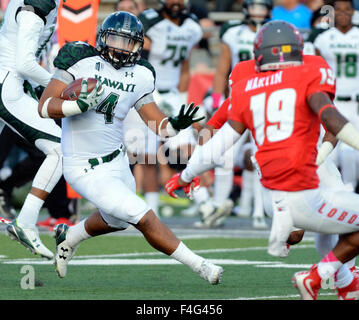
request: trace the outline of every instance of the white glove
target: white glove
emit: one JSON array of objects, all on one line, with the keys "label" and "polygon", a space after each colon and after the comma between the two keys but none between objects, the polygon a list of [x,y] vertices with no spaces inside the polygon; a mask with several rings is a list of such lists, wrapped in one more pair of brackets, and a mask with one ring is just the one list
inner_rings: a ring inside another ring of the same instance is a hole
[{"label": "white glove", "polygon": [[89,94],[87,91],[88,85],[87,80],[86,78],[82,80],[81,91],[81,92],[77,101],[76,101],[78,105],[82,112],[85,112],[96,107],[99,103],[103,94],[104,94],[104,90],[99,79],[97,82],[95,87]]}]

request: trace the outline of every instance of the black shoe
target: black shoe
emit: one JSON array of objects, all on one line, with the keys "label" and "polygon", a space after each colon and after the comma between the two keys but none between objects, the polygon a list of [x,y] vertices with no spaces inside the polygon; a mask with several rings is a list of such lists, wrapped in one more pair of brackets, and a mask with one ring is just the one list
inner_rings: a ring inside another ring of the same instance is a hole
[{"label": "black shoe", "polygon": [[0,215],[7,219],[11,220],[15,219],[16,215],[16,211],[12,205],[10,196],[2,189],[0,189]]}]

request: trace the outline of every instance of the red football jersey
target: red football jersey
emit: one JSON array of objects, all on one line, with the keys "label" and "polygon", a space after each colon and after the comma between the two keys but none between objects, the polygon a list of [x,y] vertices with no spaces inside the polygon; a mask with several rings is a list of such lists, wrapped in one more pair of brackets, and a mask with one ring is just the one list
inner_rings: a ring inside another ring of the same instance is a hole
[{"label": "red football jersey", "polygon": [[249,76],[234,84],[232,90],[231,107],[228,115],[230,119],[243,123],[252,133],[258,148],[255,156],[261,171],[261,182],[266,188],[287,191],[295,191],[318,188],[319,178],[316,173],[317,167],[315,163],[317,154],[317,145],[320,128],[320,121],[318,117],[310,108],[306,98],[317,92],[327,92],[333,99],[335,94],[335,75],[323,58],[318,56],[305,56],[304,63],[299,66],[276,71],[261,72]]},{"label": "red football jersey", "polygon": [[254,59],[250,60],[248,60],[237,63],[233,69],[229,77],[229,83],[231,87],[237,82],[254,73],[256,73],[255,66],[256,64]]},{"label": "red football jersey", "polygon": [[216,111],[212,117],[208,120],[207,125],[211,125],[212,126],[216,129],[218,129],[222,127],[224,123],[228,120],[228,110],[230,103],[230,98],[227,98],[222,104]]}]

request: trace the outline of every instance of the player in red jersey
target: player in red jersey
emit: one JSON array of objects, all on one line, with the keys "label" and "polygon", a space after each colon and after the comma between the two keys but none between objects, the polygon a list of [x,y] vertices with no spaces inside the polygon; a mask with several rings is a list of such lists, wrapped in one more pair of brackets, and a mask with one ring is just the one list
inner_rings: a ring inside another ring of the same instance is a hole
[{"label": "player in red jersey", "polygon": [[[255,151],[254,145],[250,143],[242,144],[247,140],[248,132],[246,132],[246,135],[242,135],[241,140],[232,147],[223,157],[222,162],[226,163],[225,170],[233,172],[233,162],[242,168],[246,169],[243,173],[248,170],[253,170],[250,158]],[[200,143],[201,145],[208,140],[213,134],[216,129],[220,129],[228,119],[228,108],[230,105],[230,98],[227,98],[210,119],[207,123],[204,133],[205,136]],[[225,219],[226,213],[222,210],[212,210],[213,206],[204,205],[200,207],[201,216],[202,221],[195,224],[204,227],[209,227],[217,225]],[[255,64],[255,59],[237,63],[230,76],[230,85],[232,86],[240,80],[256,73]],[[255,227],[257,221],[260,221],[260,213],[263,209],[260,181],[258,179],[258,185],[255,189],[255,201],[254,205],[255,209],[253,215],[253,224]],[[216,195],[216,184],[219,184],[220,194],[228,196],[229,192],[225,178],[218,182],[216,178],[214,187],[215,195],[214,199],[218,202]],[[311,55],[309,56],[303,56],[303,63],[305,64],[321,62],[323,60]],[[244,178],[243,185],[243,195],[248,184]],[[241,194],[241,203],[246,201],[246,197]],[[216,170],[222,169],[223,166],[216,166]],[[253,196],[249,195],[249,202]],[[251,183],[249,183],[249,188],[252,189]],[[258,177],[254,176],[251,181]],[[256,212],[258,216],[256,220]],[[234,178],[231,175],[231,180]],[[220,177],[215,177],[219,179]]]},{"label": "player in red jersey", "polygon": [[220,158],[222,154],[236,142],[247,128],[253,133],[258,149],[255,156],[261,176],[261,182],[271,194],[274,217],[273,224],[279,224],[278,237],[284,242],[287,238],[292,226],[311,231],[332,234],[341,234],[338,243],[325,257],[308,272],[298,272],[293,277],[303,299],[316,299],[322,282],[333,276],[342,280],[338,284],[338,298],[343,299],[359,299],[359,281],[344,264],[359,254],[359,195],[349,191],[319,187],[316,160],[320,123],[338,139],[359,150],[359,133],[350,122],[337,111],[332,101],[335,91],[335,76],[324,60],[319,60],[315,63],[303,64],[302,49],[302,42],[299,32],[291,25],[282,21],[273,21],[264,25],[256,37],[254,52],[258,74],[250,76],[236,83],[233,88],[229,119],[214,136],[194,153],[187,167],[176,181],[171,183],[172,190],[188,185],[194,177],[213,166]]}]

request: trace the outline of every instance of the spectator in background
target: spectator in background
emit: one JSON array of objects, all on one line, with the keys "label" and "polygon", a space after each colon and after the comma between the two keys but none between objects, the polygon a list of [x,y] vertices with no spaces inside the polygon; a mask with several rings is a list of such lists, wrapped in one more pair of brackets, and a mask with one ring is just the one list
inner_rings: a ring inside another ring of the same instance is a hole
[{"label": "spectator in background", "polygon": [[118,0],[114,7],[114,11],[126,11],[138,16],[139,12],[140,14],[146,7],[144,1],[140,0],[134,1],[136,0]]},{"label": "spectator in background", "polygon": [[140,13],[146,9],[147,9],[146,1],[144,0],[135,0],[135,1],[137,4],[139,12]]},{"label": "spectator in background", "polygon": [[310,9],[305,5],[299,2],[299,0],[280,0],[279,5],[275,6],[272,11],[272,20],[283,20],[292,24],[299,29],[311,29],[311,21],[312,13]]},{"label": "spectator in background", "polygon": [[199,47],[206,50],[210,56],[211,54],[209,46],[208,39],[214,35],[209,31],[205,31],[214,27],[215,27],[215,23],[209,18],[208,9],[205,1],[197,0],[191,0],[190,3],[189,7],[189,11],[195,15],[196,15],[203,30],[203,36],[200,42],[199,43]]},{"label": "spectator in background", "polygon": [[321,10],[320,9],[324,4],[323,0],[307,0],[305,3],[308,8],[313,12],[317,10]]}]

